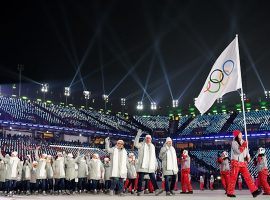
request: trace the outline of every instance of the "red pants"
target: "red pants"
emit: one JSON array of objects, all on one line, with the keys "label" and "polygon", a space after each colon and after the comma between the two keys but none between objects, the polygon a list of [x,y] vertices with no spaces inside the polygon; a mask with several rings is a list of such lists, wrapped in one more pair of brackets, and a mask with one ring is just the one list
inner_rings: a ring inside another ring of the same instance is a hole
[{"label": "red pants", "polygon": [[235,192],[235,187],[236,181],[238,177],[239,172],[241,173],[244,178],[247,185],[251,193],[252,193],[258,189],[254,183],[249,172],[247,167],[247,163],[245,162],[240,162],[233,160],[231,162],[231,173],[230,171],[231,179],[229,185],[228,184],[227,194],[233,195]]},{"label": "red pants", "polygon": [[162,181],[162,185],[161,186],[162,190],[166,191],[165,190],[165,181]]},{"label": "red pants", "polygon": [[238,188],[241,192],[242,188],[242,182],[238,182]]},{"label": "red pants", "polygon": [[182,169],[181,172],[181,178],[182,192],[193,191],[190,179],[190,169]]},{"label": "red pants", "polygon": [[201,183],[200,181],[200,190],[204,190],[204,183]]},{"label": "red pants", "polygon": [[221,182],[225,191],[227,192],[228,185],[230,181],[230,171],[221,171]]},{"label": "red pants", "polygon": [[264,193],[269,194],[270,194],[270,187],[267,181],[268,171],[269,170],[265,169],[261,171],[258,173],[258,180],[259,184],[263,189]]},{"label": "red pants", "polygon": [[212,182],[210,182],[210,190],[214,190],[214,186],[213,188],[214,183]]}]

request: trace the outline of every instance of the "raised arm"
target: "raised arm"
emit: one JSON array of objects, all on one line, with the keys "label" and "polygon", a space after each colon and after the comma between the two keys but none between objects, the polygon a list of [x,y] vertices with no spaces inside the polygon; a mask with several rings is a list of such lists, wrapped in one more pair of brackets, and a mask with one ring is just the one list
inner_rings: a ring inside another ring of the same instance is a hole
[{"label": "raised arm", "polygon": [[35,160],[38,161],[39,161],[39,158],[38,151],[40,148],[40,146],[36,148],[35,153]]},{"label": "raised arm", "polygon": [[141,149],[142,145],[139,141],[141,134],[142,136],[142,131],[143,130],[139,129],[136,136],[134,140],[134,146],[139,149],[140,147]]},{"label": "raised arm", "polygon": [[110,146],[110,141],[109,137],[105,139],[105,148],[108,153],[113,153],[113,150]]}]

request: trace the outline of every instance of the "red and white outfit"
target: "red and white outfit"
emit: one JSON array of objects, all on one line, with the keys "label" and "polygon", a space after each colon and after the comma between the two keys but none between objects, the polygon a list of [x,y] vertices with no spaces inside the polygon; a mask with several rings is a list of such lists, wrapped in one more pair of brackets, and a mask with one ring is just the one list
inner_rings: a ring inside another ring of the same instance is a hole
[{"label": "red and white outfit", "polygon": [[214,190],[214,177],[215,176],[211,175],[210,180],[210,190]]},{"label": "red and white outfit", "polygon": [[[235,186],[236,182],[239,172],[242,174],[249,189],[253,196],[256,197],[260,192],[254,183],[252,179],[249,171],[247,165],[246,159],[250,159],[250,156],[247,147],[247,142],[242,140],[238,143],[235,139],[232,141],[231,150],[231,171],[230,173],[231,177],[230,182],[228,186],[227,192],[227,196],[231,196],[229,197],[235,196]],[[238,131],[234,131],[233,133],[234,137],[236,137],[242,132]]]},{"label": "red and white outfit", "polygon": [[193,191],[190,179],[191,179],[190,174],[190,158],[187,150],[184,150],[181,159],[181,179],[182,193],[193,193]]},{"label": "red and white outfit", "polygon": [[222,156],[218,158],[218,163],[220,164],[220,168],[221,180],[223,187],[227,194],[227,190],[230,179],[230,167],[228,155],[228,152],[224,151],[221,155]]},{"label": "red and white outfit", "polygon": [[202,190],[203,192],[204,188],[204,180],[203,176],[200,176],[200,190]]},{"label": "red and white outfit", "polygon": [[259,148],[259,154],[256,160],[257,167],[258,173],[258,183],[263,189],[265,195],[270,195],[270,187],[267,181],[268,174],[267,159],[265,155],[264,156],[265,150],[264,148]]},{"label": "red and white outfit", "polygon": [[242,179],[241,175],[239,175],[238,180],[238,188],[241,192],[242,188]]}]

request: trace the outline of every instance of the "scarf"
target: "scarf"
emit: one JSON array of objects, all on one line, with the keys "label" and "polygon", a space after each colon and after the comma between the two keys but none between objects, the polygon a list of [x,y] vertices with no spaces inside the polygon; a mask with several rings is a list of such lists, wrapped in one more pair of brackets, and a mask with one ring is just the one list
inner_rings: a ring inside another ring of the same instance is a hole
[{"label": "scarf", "polygon": [[118,177],[119,174],[121,178],[125,178],[127,175],[127,162],[126,164],[127,158],[127,153],[125,149],[122,149],[122,158],[121,156],[119,160],[119,152],[120,150],[115,147],[113,151],[113,155],[112,172],[112,177]]},{"label": "scarf", "polygon": [[46,168],[45,170],[46,164],[46,160],[41,158],[39,164],[41,164],[40,168],[40,172],[39,176],[41,177],[45,177],[46,175]]},{"label": "scarf", "polygon": [[178,168],[177,161],[176,152],[174,148],[174,147],[171,146],[167,152],[166,154],[167,158],[167,170],[172,170],[176,172],[178,172]]},{"label": "scarf", "polygon": [[16,178],[18,173],[17,168],[19,161],[18,157],[10,157],[11,172],[11,176],[12,178]]},{"label": "scarf", "polygon": [[65,173],[64,162],[64,158],[63,159],[62,157],[57,159],[59,162],[59,173],[60,177],[65,177]]},{"label": "scarf", "polygon": [[101,164],[99,159],[94,159],[93,157],[92,161],[93,159],[93,165],[94,163],[95,167],[92,167],[98,171],[95,171],[97,177],[101,177]]},{"label": "scarf", "polygon": [[147,169],[155,171],[156,161],[155,148],[153,144],[151,142],[149,145],[145,143],[144,144],[144,152],[142,166],[143,169]]}]

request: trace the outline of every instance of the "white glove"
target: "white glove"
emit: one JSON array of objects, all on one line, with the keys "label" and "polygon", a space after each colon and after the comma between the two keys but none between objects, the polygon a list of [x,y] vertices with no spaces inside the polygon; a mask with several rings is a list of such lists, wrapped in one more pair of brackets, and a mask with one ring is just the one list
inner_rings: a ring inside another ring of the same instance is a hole
[{"label": "white glove", "polygon": [[138,136],[141,136],[143,133],[141,129],[139,129],[137,133]]},{"label": "white glove", "polygon": [[105,143],[109,143],[110,142],[110,138],[108,137],[106,138],[105,139]]}]

